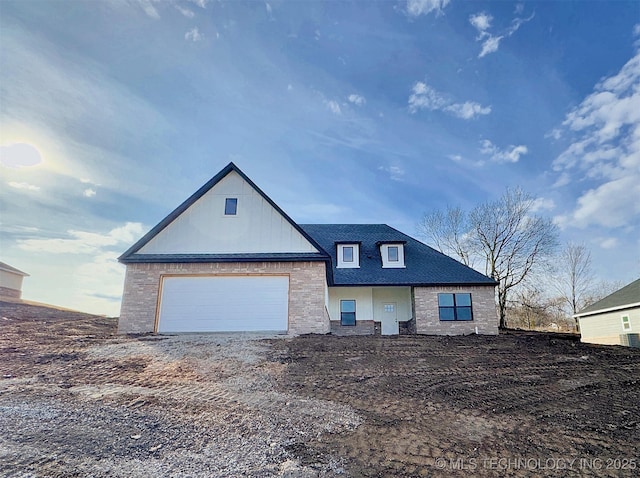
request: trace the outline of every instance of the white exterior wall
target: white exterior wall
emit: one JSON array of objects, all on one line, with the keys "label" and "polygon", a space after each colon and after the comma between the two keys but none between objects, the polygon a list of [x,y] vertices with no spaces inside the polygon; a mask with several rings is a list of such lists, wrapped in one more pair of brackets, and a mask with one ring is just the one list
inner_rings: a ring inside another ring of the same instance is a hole
[{"label": "white exterior wall", "polygon": [[[640,307],[630,309],[620,310],[583,317],[579,317],[579,323],[582,342],[610,345],[620,345],[620,334],[630,333],[635,334],[640,334]],[[631,330],[624,330],[622,324],[622,316],[629,316]]]},{"label": "white exterior wall", "polygon": [[356,321],[367,320],[373,320],[374,316],[373,309],[372,288],[368,287],[329,287],[329,312],[330,320],[335,321],[340,321],[340,300],[356,300]]},{"label": "white exterior wall", "polygon": [[398,322],[408,321],[412,318],[411,295],[411,287],[391,287],[387,288],[373,288],[374,321],[382,322],[383,306],[386,303],[396,303],[396,311]]},{"label": "white exterior wall", "polygon": [[17,290],[21,290],[24,276],[16,273],[2,270],[0,270],[0,287],[5,288]]},{"label": "white exterior wall", "polygon": [[[137,252],[141,254],[270,253],[295,252],[299,253],[318,252],[294,227],[238,174],[233,170]],[[225,198],[238,198],[237,214],[233,216],[224,216]]]}]

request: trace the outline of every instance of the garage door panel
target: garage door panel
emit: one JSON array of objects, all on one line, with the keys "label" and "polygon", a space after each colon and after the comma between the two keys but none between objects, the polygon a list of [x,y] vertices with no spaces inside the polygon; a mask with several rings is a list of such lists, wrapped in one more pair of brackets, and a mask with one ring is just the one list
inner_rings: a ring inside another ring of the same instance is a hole
[{"label": "garage door panel", "polygon": [[234,331],[286,331],[288,320],[288,276],[254,276],[232,277],[165,277],[163,283],[158,332],[201,332]]}]

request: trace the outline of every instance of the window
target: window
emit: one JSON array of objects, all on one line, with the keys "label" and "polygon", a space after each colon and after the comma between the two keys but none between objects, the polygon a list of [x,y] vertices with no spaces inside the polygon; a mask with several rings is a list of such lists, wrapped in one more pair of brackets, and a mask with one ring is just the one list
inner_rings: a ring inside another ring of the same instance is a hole
[{"label": "window", "polygon": [[350,263],[354,261],[354,250],[353,246],[344,246],[342,249],[343,256],[342,259],[343,262],[348,262]]},{"label": "window", "polygon": [[398,262],[399,260],[399,255],[398,246],[389,246],[388,249],[388,260],[391,262]]},{"label": "window", "polygon": [[359,268],[359,257],[360,243],[336,243],[337,249],[337,268]]},{"label": "window", "polygon": [[384,312],[387,313],[393,313],[395,310],[395,304],[384,304]]},{"label": "window", "polygon": [[356,326],[356,300],[340,300],[340,308],[341,326]]},{"label": "window", "polygon": [[471,300],[471,293],[443,293],[438,295],[439,315],[441,321],[469,321],[473,320]]},{"label": "window", "polygon": [[380,252],[383,268],[405,268],[405,255],[404,244],[399,242],[395,243],[385,243],[379,242]]},{"label": "window", "polygon": [[622,316],[622,326],[624,331],[630,331],[631,329],[631,325],[630,321],[629,316]]},{"label": "window", "polygon": [[225,210],[224,214],[228,216],[236,215],[237,213],[237,198],[226,198],[225,201]]}]

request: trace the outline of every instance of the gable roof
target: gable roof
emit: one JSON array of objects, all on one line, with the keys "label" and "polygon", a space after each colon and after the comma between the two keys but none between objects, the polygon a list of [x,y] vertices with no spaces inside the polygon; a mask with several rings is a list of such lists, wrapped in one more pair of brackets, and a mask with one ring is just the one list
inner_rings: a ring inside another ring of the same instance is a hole
[{"label": "gable roof", "polygon": [[577,317],[595,314],[610,311],[627,308],[635,306],[640,306],[640,279],[637,280],[629,284],[609,295],[585,308],[575,315]]},{"label": "gable roof", "polygon": [[0,262],[0,270],[15,274],[20,275],[24,277],[28,277],[30,275],[22,271],[3,262]]},{"label": "gable roof", "polygon": [[[496,285],[494,280],[416,240],[385,224],[308,224],[300,226],[321,245],[331,258],[332,265],[331,274],[328,273],[331,286],[391,286],[479,285]],[[405,268],[382,268],[379,243],[404,243]],[[338,243],[360,243],[360,268],[336,268],[337,260],[337,247]]]},{"label": "gable roof", "polygon": [[[231,172],[235,172],[245,181],[261,196],[298,232],[318,250],[322,251],[322,247],[296,223],[247,176],[231,161],[229,164],[175,209],[117,259],[122,263],[145,262],[206,262],[210,261],[219,262],[224,260],[231,255],[209,254],[135,254],[191,206],[215,186]],[[249,254],[237,255],[236,260],[329,260],[325,253],[317,253],[289,254]]]}]

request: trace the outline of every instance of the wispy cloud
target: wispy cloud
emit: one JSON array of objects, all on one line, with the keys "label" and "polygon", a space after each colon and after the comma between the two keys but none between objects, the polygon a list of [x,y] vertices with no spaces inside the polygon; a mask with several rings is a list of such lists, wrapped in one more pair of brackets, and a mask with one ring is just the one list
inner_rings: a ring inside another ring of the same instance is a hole
[{"label": "wispy cloud", "polygon": [[457,103],[445,94],[439,92],[425,83],[418,80],[414,85],[408,100],[409,110],[412,114],[423,109],[443,111],[462,119],[471,119],[479,115],[488,115],[491,111],[491,106],[483,106],[476,102],[468,101],[461,103]]},{"label": "wispy cloud", "polygon": [[518,146],[511,145],[504,149],[501,149],[495,145],[489,140],[481,140],[481,145],[480,152],[485,155],[489,155],[492,161],[500,163],[514,163],[518,162],[521,156],[528,153],[528,148],[524,145],[516,145]]},{"label": "wispy cloud", "polygon": [[114,229],[105,234],[74,230],[67,231],[67,237],[63,238],[48,238],[26,239],[18,241],[18,247],[26,251],[57,254],[90,254],[110,246],[115,246],[121,244],[130,244],[142,234],[143,230],[142,224],[129,222],[122,226]]},{"label": "wispy cloud", "polygon": [[[470,15],[469,20],[470,24],[478,31],[477,41],[482,42],[482,47],[478,57],[481,58],[498,50],[502,40],[513,35],[519,29],[521,25],[529,21],[534,18],[534,13],[526,18],[517,17],[513,19],[510,26],[504,31],[499,34],[494,34],[489,31],[492,25],[493,17],[489,14],[485,12],[481,12]],[[522,8],[516,7],[515,13],[518,14],[522,12]]]},{"label": "wispy cloud", "polygon": [[328,100],[330,101],[325,101],[325,104],[329,110],[333,113],[339,116],[342,112],[339,103],[333,100]]},{"label": "wispy cloud", "polygon": [[137,3],[147,16],[151,18],[158,19],[160,18],[160,16],[152,1],[150,0],[136,0]]},{"label": "wispy cloud", "polygon": [[554,170],[559,173],[561,178],[576,170],[582,173],[584,177],[599,184],[581,194],[573,211],[559,218],[560,223],[577,227],[596,225],[608,227],[619,227],[638,223],[640,216],[640,122],[640,51],[636,51],[635,55],[616,74],[601,80],[581,103],[567,114],[562,126],[562,133],[572,141],[553,163]]},{"label": "wispy cloud", "polygon": [[175,8],[184,16],[188,18],[193,18],[195,15],[193,11],[187,8],[183,7],[179,5],[175,5]]},{"label": "wispy cloud", "polygon": [[403,181],[405,174],[405,170],[398,166],[393,165],[389,166],[379,166],[377,170],[387,173],[390,179],[396,181]]},{"label": "wispy cloud", "polygon": [[96,194],[96,190],[94,189],[88,188],[83,191],[83,196],[90,198],[95,196]]},{"label": "wispy cloud", "polygon": [[8,184],[12,188],[25,190],[32,191],[38,191],[41,189],[39,186],[33,185],[29,183],[23,182],[10,181]]},{"label": "wispy cloud", "polygon": [[184,35],[185,40],[196,42],[200,41],[204,39],[204,35],[199,31],[198,27],[195,27],[185,33],[185,37]]},{"label": "wispy cloud", "polygon": [[411,17],[416,17],[434,12],[438,15],[442,14],[444,9],[450,2],[450,0],[407,0],[406,9],[406,13]]},{"label": "wispy cloud", "polygon": [[555,209],[556,205],[553,199],[540,197],[535,199],[531,205],[531,212],[534,213],[541,211],[549,211]]},{"label": "wispy cloud", "polygon": [[362,106],[366,103],[366,99],[362,96],[357,94],[352,94],[348,96],[348,101],[358,106]]}]

